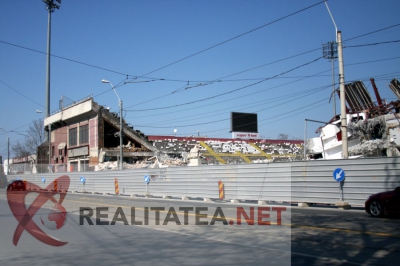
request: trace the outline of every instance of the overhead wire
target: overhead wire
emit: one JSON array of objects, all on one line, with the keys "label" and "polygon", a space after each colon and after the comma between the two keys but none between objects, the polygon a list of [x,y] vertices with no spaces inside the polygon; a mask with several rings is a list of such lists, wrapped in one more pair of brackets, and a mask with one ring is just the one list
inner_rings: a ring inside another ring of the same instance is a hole
[{"label": "overhead wire", "polygon": [[[133,75],[132,75],[116,71],[86,63],[79,61],[60,56],[52,54],[50,54],[50,56],[76,63],[87,66],[114,73],[126,76],[126,77],[130,76],[135,76]],[[347,39],[343,41],[344,43],[354,39],[362,37],[382,31],[395,27],[400,26],[400,22],[399,24],[392,25],[387,27],[370,32],[354,37]],[[0,40],[0,44],[1,43],[16,47],[43,54],[47,54],[47,53],[19,45],[7,42]],[[113,89],[110,89],[106,91],[95,96],[96,97]],[[158,80],[168,81],[168,79],[161,78]],[[36,102],[35,103],[41,106],[44,106]],[[18,92],[20,94],[25,97],[27,96],[25,96]],[[141,76],[143,77],[141,78],[147,78],[145,77]],[[28,125],[31,123],[27,124]]]},{"label": "overhead wire", "polygon": [[[178,127],[183,127],[196,126],[210,124],[216,123],[224,121],[230,120],[230,118],[223,118],[225,119],[220,119],[212,121],[201,123],[192,124],[186,125],[175,125]],[[170,128],[170,126],[162,126],[164,127],[158,126],[151,126],[141,125],[137,125],[138,127],[159,128]],[[278,104],[278,105],[271,106],[266,108],[260,109],[254,112],[256,113],[270,109],[274,107],[280,106],[282,104]],[[288,101],[284,104],[291,102],[296,101],[298,98],[295,99],[290,101]],[[309,95],[305,95],[299,98],[303,98]],[[328,87],[329,86],[325,87],[328,88]]]},{"label": "overhead wire", "polygon": [[0,79],[0,83],[1,83],[10,89],[19,94],[30,101],[42,107],[45,107],[42,104],[38,103],[30,98],[26,96],[10,86],[10,85],[7,84],[1,80]]},{"label": "overhead wire", "polygon": [[379,42],[375,43],[363,44],[357,45],[345,46],[345,48],[353,48],[357,47],[372,46],[383,44],[395,43],[400,42],[400,40],[395,40],[391,41]]},{"label": "overhead wire", "polygon": [[275,23],[288,18],[302,12],[324,3],[324,1],[321,1],[317,3],[297,11],[289,14],[280,18],[265,24],[253,29],[243,33],[224,41],[217,44],[211,46],[207,48],[178,60],[161,67],[151,71],[141,76],[146,76],[150,74],[173,65],[180,62],[212,49],[234,40],[244,36],[248,34]]},{"label": "overhead wire", "polygon": [[[305,108],[310,107],[318,103],[321,103],[321,106],[327,103],[322,103],[323,102],[328,100],[329,98],[329,97],[313,103],[312,104],[308,104],[304,106],[300,107],[296,107],[296,108],[289,111],[281,114],[275,115],[271,117],[259,120],[260,121],[264,121],[278,117],[292,113]],[[203,131],[203,133],[208,133],[220,131],[225,130],[229,130],[229,128],[222,128],[224,129],[220,129],[209,131]],[[312,107],[313,110],[316,107]]]},{"label": "overhead wire", "polygon": [[[292,94],[288,94],[267,100],[263,100],[246,104],[235,106],[235,109],[242,111],[247,109],[256,107],[258,106],[280,101],[287,100],[288,98],[299,97],[295,99],[296,100],[306,97],[313,94],[321,91],[331,87],[331,85],[327,85],[314,89],[310,89],[306,91],[302,91]],[[186,116],[191,119],[181,121],[180,119],[185,117],[181,117],[177,120],[178,119],[163,120],[163,122],[155,122],[160,125],[167,123],[171,123],[171,121],[176,122],[181,122],[193,120],[194,117],[198,116],[202,116],[201,119],[218,116],[219,115],[226,115],[226,110],[231,110],[231,107],[227,107],[221,110],[220,109],[216,111],[212,111],[204,113],[198,115]],[[211,113],[215,113],[218,112],[218,114],[208,115],[210,116],[204,116],[204,114]],[[142,125],[142,127],[151,127],[152,124],[145,124],[147,125]],[[282,105],[281,104],[266,108],[267,109]],[[266,109],[262,109],[253,112],[258,112]],[[288,103],[293,101],[286,101],[284,104]],[[250,106],[244,108],[242,106]],[[297,96],[302,95],[301,97]]]},{"label": "overhead wire", "polygon": [[370,32],[357,36],[347,39],[344,40],[344,42],[348,42],[348,41],[352,40],[369,35],[382,31],[395,27],[400,26],[400,23],[396,24],[380,29]]},{"label": "overhead wire", "polygon": [[306,63],[293,68],[276,75],[266,78],[262,80],[242,87],[223,93],[197,100],[180,104],[176,104],[176,105],[162,107],[152,108],[137,110],[125,110],[128,108],[132,107],[131,106],[125,107],[127,108],[124,110],[129,111],[139,112],[153,110],[167,109],[175,107],[187,105],[212,99],[225,95],[241,90],[254,86],[266,81],[285,74],[300,68],[308,65],[317,61],[321,59],[323,57],[319,57],[315,59]]},{"label": "overhead wire", "polygon": [[[270,88],[264,89],[260,91],[249,94],[245,96],[241,96],[221,101],[214,103],[209,104],[196,107],[192,107],[190,108],[191,110],[205,107],[218,104],[225,102],[234,100],[240,98],[252,96],[252,95],[266,91],[266,90],[280,87],[294,83],[305,79],[311,77],[330,71],[332,70],[330,69],[311,75],[305,77],[291,82],[286,83]],[[382,61],[395,59],[400,57],[397,57],[393,58],[387,58],[383,59],[360,62],[352,64],[345,64],[346,68],[348,66],[358,65],[361,64],[372,63]],[[176,113],[181,112],[184,110],[179,110],[177,111],[167,112],[163,112],[162,115]],[[140,118],[147,117],[161,116],[159,115],[161,114],[154,114],[152,115],[144,115],[146,116],[141,115]],[[138,118],[135,116],[130,116],[132,117],[127,117],[130,118]],[[389,73],[386,75],[390,75],[394,73]]]}]

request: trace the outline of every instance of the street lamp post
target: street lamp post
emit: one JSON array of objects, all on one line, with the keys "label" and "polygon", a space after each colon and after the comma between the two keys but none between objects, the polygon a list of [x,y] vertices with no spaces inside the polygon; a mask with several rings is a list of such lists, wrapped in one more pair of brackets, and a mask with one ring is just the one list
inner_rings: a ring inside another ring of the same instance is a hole
[{"label": "street lamp post", "polygon": [[340,95],[341,118],[341,122],[342,144],[342,156],[344,159],[348,159],[348,149],[347,126],[347,119],[346,114],[345,97],[346,99],[345,90],[345,85],[343,59],[342,40],[341,31],[338,30],[326,0],[324,0],[328,11],[334,25],[336,32],[336,38],[338,54],[339,75]]},{"label": "street lamp post", "polygon": [[109,83],[111,86],[117,97],[119,101],[120,115],[120,152],[119,169],[122,170],[123,170],[123,138],[122,136],[123,128],[122,113],[123,105],[122,101],[118,95],[115,89],[115,88],[110,81],[102,79],[102,83]]}]

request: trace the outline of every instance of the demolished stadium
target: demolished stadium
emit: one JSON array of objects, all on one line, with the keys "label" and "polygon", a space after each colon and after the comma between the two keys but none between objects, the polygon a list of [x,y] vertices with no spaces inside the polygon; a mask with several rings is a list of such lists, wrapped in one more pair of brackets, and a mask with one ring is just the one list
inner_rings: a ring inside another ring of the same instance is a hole
[{"label": "demolished stadium", "polygon": [[[398,100],[389,102],[382,100],[372,77],[371,82],[376,98],[376,102],[373,101],[363,82],[359,81],[345,85],[348,138],[348,148],[349,158],[392,156],[400,156],[400,116],[399,112],[400,108],[400,84],[398,80],[394,79],[390,82],[389,86],[393,93],[397,96]],[[340,116],[336,115],[324,126],[318,128],[316,132],[320,133],[319,137],[308,139],[306,143],[306,156],[308,160],[325,159],[342,159],[342,138],[340,128],[341,125]]]}]

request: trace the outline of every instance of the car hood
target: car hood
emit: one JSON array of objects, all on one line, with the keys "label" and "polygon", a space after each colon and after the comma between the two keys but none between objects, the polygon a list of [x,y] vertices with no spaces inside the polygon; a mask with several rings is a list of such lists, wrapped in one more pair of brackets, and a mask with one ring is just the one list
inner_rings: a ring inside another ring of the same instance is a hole
[{"label": "car hood", "polygon": [[383,197],[391,195],[393,192],[394,191],[385,191],[387,192],[382,192],[371,195],[370,198],[375,197]]}]

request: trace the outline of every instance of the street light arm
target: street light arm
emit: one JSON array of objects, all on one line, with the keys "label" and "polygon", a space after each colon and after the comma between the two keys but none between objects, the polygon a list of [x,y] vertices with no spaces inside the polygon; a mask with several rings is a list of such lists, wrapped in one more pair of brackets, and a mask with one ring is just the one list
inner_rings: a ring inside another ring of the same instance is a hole
[{"label": "street light arm", "polygon": [[119,101],[120,104],[121,102],[120,98],[115,89],[115,88],[110,81],[104,79],[103,78],[102,83],[109,83],[112,88],[112,89],[115,93]]},{"label": "street light arm", "polygon": [[335,29],[336,40],[337,42],[337,30],[338,32],[336,24],[330,10],[326,0],[324,0],[326,6],[330,16],[334,25]]},{"label": "street light arm", "polygon": [[120,104],[121,102],[121,100],[115,89],[116,88],[112,85],[111,81],[110,84],[117,97],[119,101]]}]

